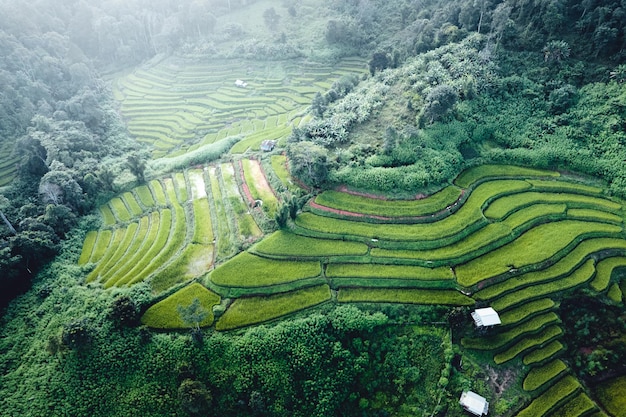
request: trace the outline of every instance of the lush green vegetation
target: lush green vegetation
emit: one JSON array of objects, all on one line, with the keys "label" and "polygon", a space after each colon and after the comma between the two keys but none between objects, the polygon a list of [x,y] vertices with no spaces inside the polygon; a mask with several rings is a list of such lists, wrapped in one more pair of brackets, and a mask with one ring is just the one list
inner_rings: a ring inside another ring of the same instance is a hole
[{"label": "lush green vegetation", "polygon": [[[0,243],[0,306],[0,335],[0,404],[5,415],[146,416],[463,416],[457,397],[468,388],[487,397],[495,416],[571,416],[619,414],[626,349],[623,342],[626,242],[623,225],[626,178],[624,138],[626,109],[625,18],[616,0],[580,1],[306,0],[291,2],[264,0],[50,2],[0,1]],[[502,326],[475,330],[468,315],[474,306],[492,306],[501,314]],[[260,151],[263,140],[274,140],[275,149]]]}]

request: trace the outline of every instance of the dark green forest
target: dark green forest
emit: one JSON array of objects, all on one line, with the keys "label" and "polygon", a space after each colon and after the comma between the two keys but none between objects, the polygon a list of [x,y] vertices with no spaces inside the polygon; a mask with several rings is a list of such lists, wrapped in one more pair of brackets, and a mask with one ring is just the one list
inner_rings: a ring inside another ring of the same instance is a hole
[{"label": "dark green forest", "polygon": [[[515,416],[536,397],[521,390],[522,377],[512,364],[498,368],[484,351],[465,355],[460,340],[472,332],[468,307],[374,303],[341,304],[332,302],[268,323],[227,332],[191,325],[184,331],[156,331],[140,324],[141,315],[164,295],[154,293],[146,283],[110,289],[85,280],[91,266],[77,265],[86,233],[102,225],[97,209],[115,196],[176,170],[173,163],[154,157],[153,149],[131,134],[113,92],[112,81],[148,63],[174,57],[183,65],[243,59],[272,67],[273,63],[334,65],[349,57],[363,61],[361,75],[345,74],[307,103],[306,122],[292,128],[275,153],[285,154],[299,191],[286,191],[276,216],[262,221],[263,234],[290,226],[308,201],[324,191],[344,188],[393,200],[430,195],[450,185],[463,170],[487,164],[505,164],[557,171],[606,190],[607,197],[626,200],[626,3],[615,0],[150,0],[38,0],[30,1],[0,0],[0,407],[2,415],[47,416],[464,416],[456,394],[468,388],[495,395],[490,415]],[[565,329],[563,359],[595,402],[605,394],[594,388],[625,372],[626,336],[624,303],[580,289],[568,293],[556,306]],[[228,149],[186,165],[234,160]],[[598,407],[575,415],[622,416]],[[176,148],[172,154],[184,155],[186,149]]]}]

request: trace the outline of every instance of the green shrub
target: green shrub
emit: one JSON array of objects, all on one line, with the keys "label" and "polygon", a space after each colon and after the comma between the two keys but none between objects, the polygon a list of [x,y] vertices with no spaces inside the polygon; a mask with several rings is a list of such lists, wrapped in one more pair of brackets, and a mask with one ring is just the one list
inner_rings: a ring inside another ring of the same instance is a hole
[{"label": "green shrub", "polygon": [[555,305],[554,301],[548,298],[545,298],[525,303],[513,309],[504,312],[500,314],[500,317],[502,325],[507,325],[517,323],[534,314],[553,308]]},{"label": "green shrub", "polygon": [[251,250],[253,252],[275,256],[294,257],[321,257],[334,256],[363,255],[367,253],[368,247],[363,243],[314,238],[297,235],[290,232],[281,230],[274,233],[255,245]]},{"label": "green shrub", "polygon": [[503,331],[493,335],[485,337],[469,338],[462,339],[462,343],[464,347],[472,349],[487,350],[492,350],[501,348],[521,337],[527,334],[536,332],[551,324],[556,323],[560,321],[557,315],[553,311],[537,316],[509,330]]},{"label": "green shrub", "polygon": [[362,277],[369,278],[390,279],[397,278],[423,280],[450,280],[454,278],[451,270],[447,267],[429,268],[417,266],[401,265],[365,264],[349,263],[332,263],[327,266],[325,275],[329,278],[337,278]]},{"label": "green shrub", "polygon": [[216,330],[228,330],[254,324],[263,322],[287,315],[297,311],[312,307],[330,299],[331,295],[328,285],[320,285],[295,291],[265,296],[237,298],[220,319],[216,322]]},{"label": "green shrub", "polygon": [[551,381],[567,369],[567,365],[559,359],[557,359],[544,365],[532,368],[523,381],[523,389],[527,391],[533,391]]},{"label": "green shrub", "polygon": [[212,273],[210,278],[213,283],[220,286],[231,287],[260,287],[285,283],[307,278],[319,276],[321,272],[321,267],[319,262],[315,261],[302,261],[280,260],[269,259],[256,256],[246,252],[242,252],[217,268]]},{"label": "green shrub", "polygon": [[497,310],[503,310],[519,303],[536,298],[542,297],[569,289],[582,284],[588,281],[592,278],[595,271],[593,259],[590,259],[572,273],[566,276],[561,279],[531,286],[525,288],[506,295],[492,302],[492,307]]},{"label": "green shrub", "polygon": [[559,326],[551,325],[535,335],[525,337],[506,350],[494,356],[494,362],[499,365],[513,359],[520,354],[536,346],[541,345],[554,338],[563,334],[562,330]]},{"label": "green shrub", "polygon": [[[555,411],[551,415],[551,417],[579,417],[584,415],[588,415],[588,413],[596,408],[595,404],[586,394],[581,392],[577,396],[572,399],[570,399]],[[593,415],[599,417],[601,415]]]},{"label": "green shrub", "polygon": [[198,299],[201,307],[206,313],[205,318],[199,323],[200,327],[210,326],[214,320],[212,308],[220,302],[220,297],[197,283],[193,283],[150,307],[144,314],[141,319],[141,323],[149,327],[160,329],[181,329],[193,327],[194,323],[186,323],[178,310],[179,306],[188,306],[192,304],[194,299]]},{"label": "green shrub", "polygon": [[621,268],[626,267],[626,257],[613,257],[600,260],[596,266],[596,275],[589,285],[596,291],[602,291],[606,289],[609,285],[610,281],[613,271],[617,268]]},{"label": "green shrub", "polygon": [[98,236],[98,232],[94,230],[87,232],[84,242],[82,250],[78,262],[79,265],[83,265],[87,263],[90,259],[95,246],[96,239]]},{"label": "green shrub", "polygon": [[467,188],[471,185],[481,180],[488,178],[513,177],[558,177],[560,174],[556,172],[509,165],[481,165],[464,171],[453,181],[456,185],[463,188]]},{"label": "green shrub", "polygon": [[456,272],[459,284],[468,287],[486,279],[506,272],[513,268],[518,268],[542,262],[554,256],[573,242],[589,234],[615,234],[620,232],[621,228],[613,225],[572,220],[564,220],[540,225],[526,232],[514,241],[485,255],[457,267]]},{"label": "green shrub", "polygon": [[626,240],[622,239],[608,238],[596,238],[586,240],[582,242],[559,261],[555,264],[544,269],[537,271],[530,272],[512,277],[500,283],[491,286],[477,292],[474,296],[480,300],[486,300],[494,298],[508,291],[531,284],[543,281],[548,281],[570,272],[584,261],[586,257],[595,252],[610,249],[622,249],[626,250]]},{"label": "green shrub", "polygon": [[429,215],[447,209],[445,208],[452,205],[461,197],[461,191],[458,187],[452,186],[448,186],[438,192],[423,199],[415,200],[384,200],[329,190],[322,193],[315,198],[316,203],[326,207],[358,213],[389,217],[408,217]]},{"label": "green shrub", "polygon": [[339,290],[337,298],[339,302],[371,302],[394,303],[419,304],[436,304],[466,306],[473,305],[474,300],[454,290],[441,290],[402,288],[354,288],[346,287]]},{"label": "green shrub", "polygon": [[534,350],[527,354],[523,357],[523,361],[524,365],[530,365],[541,362],[554,356],[558,353],[564,350],[564,346],[557,340],[555,340],[542,347]]},{"label": "green shrub", "polygon": [[564,400],[580,389],[580,383],[575,378],[569,375],[560,380],[541,395],[533,400],[528,406],[517,414],[517,417],[534,417],[547,415],[549,411],[557,405],[560,401]]}]

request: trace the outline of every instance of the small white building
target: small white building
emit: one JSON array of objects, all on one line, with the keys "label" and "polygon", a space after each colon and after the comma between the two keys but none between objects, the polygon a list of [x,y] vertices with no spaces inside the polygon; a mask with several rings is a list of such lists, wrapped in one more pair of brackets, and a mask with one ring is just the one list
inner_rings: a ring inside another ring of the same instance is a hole
[{"label": "small white building", "polygon": [[482,416],[488,414],[489,403],[487,402],[485,398],[471,391],[464,391],[461,396],[460,401],[461,406],[467,411],[477,416]]},{"label": "small white building", "polygon": [[242,80],[238,79],[235,81],[235,85],[238,87],[244,88],[248,86],[247,82],[246,82]]},{"label": "small white building", "polygon": [[487,308],[476,309],[471,315],[477,327],[487,327],[501,324],[500,318],[497,312],[493,308],[489,307]]}]

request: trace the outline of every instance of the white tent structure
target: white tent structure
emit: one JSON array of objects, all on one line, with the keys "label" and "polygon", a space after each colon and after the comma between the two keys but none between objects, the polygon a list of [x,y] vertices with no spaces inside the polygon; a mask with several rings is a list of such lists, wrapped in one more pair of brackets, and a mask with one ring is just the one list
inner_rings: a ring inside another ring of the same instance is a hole
[{"label": "white tent structure", "polygon": [[501,324],[500,318],[497,312],[493,308],[489,307],[487,308],[476,309],[471,315],[477,327],[487,327]]},{"label": "white tent structure", "polygon": [[488,414],[488,410],[489,404],[485,398],[471,391],[464,391],[461,396],[460,401],[461,406],[467,411],[477,416],[482,416]]}]

